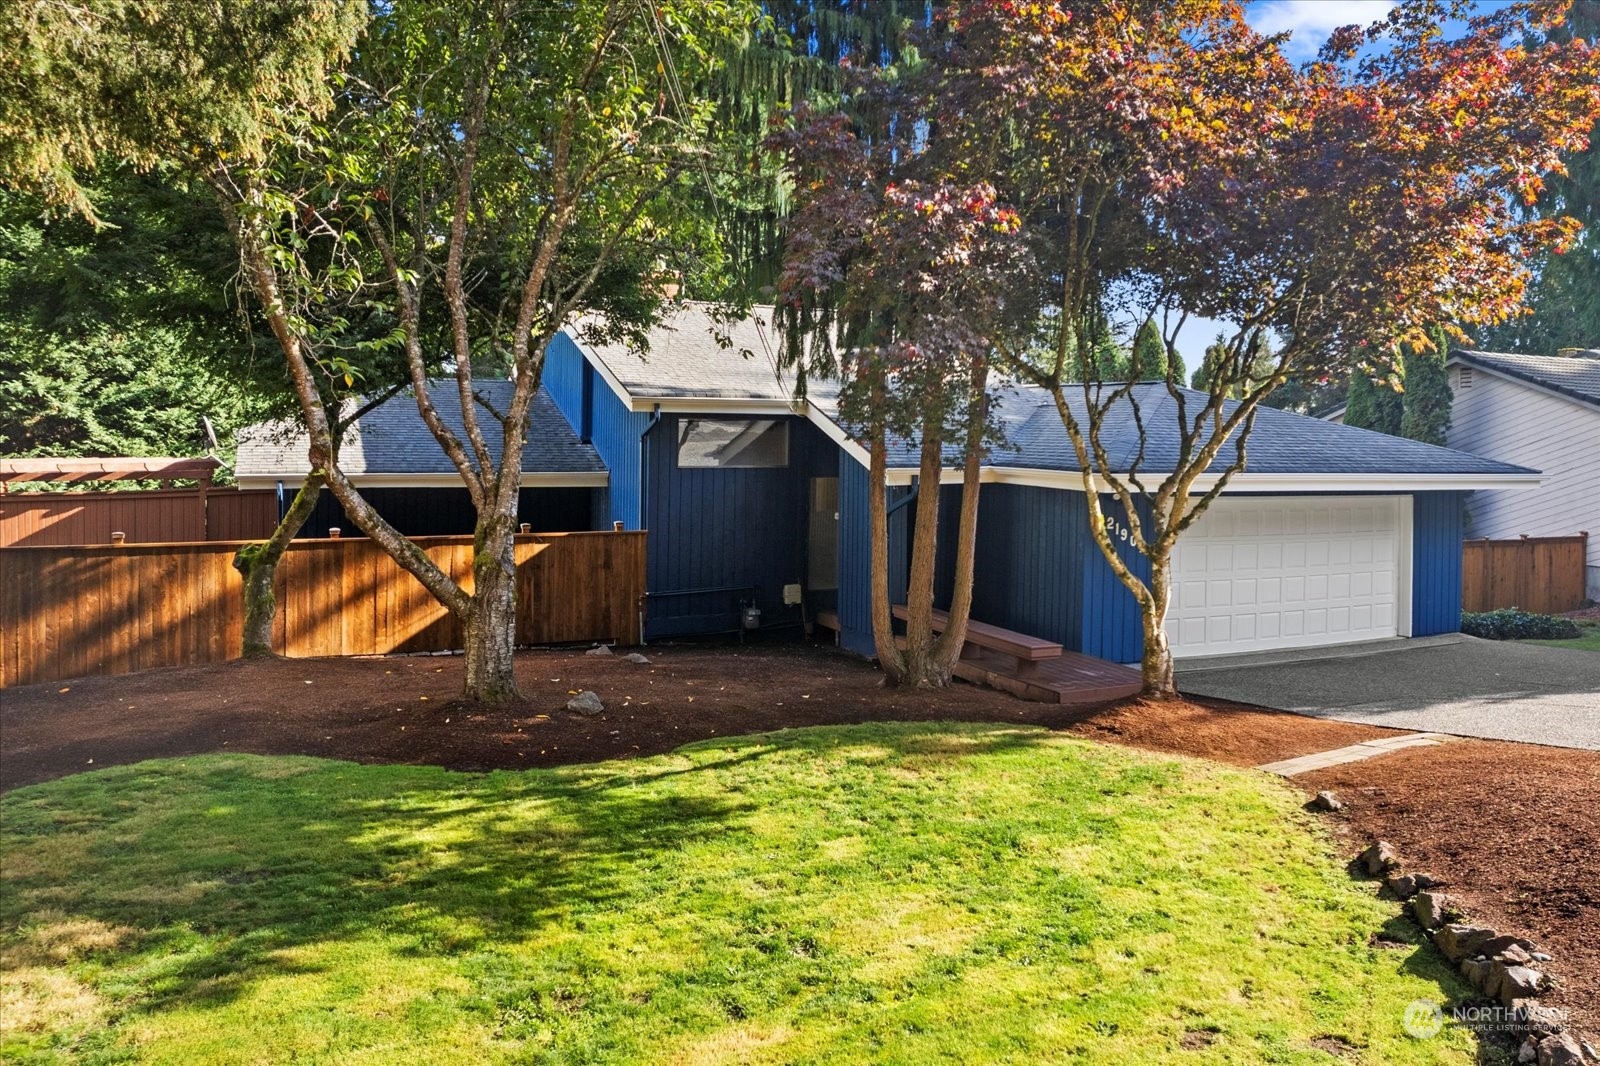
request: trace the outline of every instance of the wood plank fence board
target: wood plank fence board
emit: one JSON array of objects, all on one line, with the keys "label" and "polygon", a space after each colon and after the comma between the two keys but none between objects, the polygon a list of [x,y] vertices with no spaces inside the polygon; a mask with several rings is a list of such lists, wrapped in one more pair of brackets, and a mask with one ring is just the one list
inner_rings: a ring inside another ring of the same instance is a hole
[{"label": "wood plank fence board", "polygon": [[1587,534],[1572,537],[1552,538],[1520,538],[1516,540],[1470,540],[1463,542],[1462,609],[1469,613],[1515,607],[1538,613],[1561,613],[1578,609],[1584,601]]},{"label": "wood plank fence board", "polygon": [[[0,686],[40,683],[74,677],[223,661],[240,655],[243,621],[241,576],[230,565],[240,542],[184,543],[0,548]],[[415,579],[366,538],[295,541],[277,571],[274,643],[280,653],[299,657],[458,649],[462,642],[461,626]],[[522,535],[516,539],[518,644],[572,643],[599,640],[639,643],[638,604],[645,591],[645,534],[639,531]],[[471,587],[472,538],[429,537],[415,540],[439,567]]]}]

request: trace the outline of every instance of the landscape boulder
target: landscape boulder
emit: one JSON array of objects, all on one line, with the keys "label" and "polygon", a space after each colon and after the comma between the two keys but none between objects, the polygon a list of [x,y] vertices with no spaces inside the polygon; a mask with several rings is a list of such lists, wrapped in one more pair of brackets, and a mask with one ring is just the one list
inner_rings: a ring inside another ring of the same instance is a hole
[{"label": "landscape boulder", "polygon": [[1480,953],[1492,959],[1514,946],[1519,947],[1531,953],[1536,948],[1533,943],[1523,938],[1508,934],[1492,937],[1478,948]]},{"label": "landscape boulder", "polygon": [[1430,890],[1418,893],[1412,901],[1413,916],[1419,925],[1426,929],[1437,929],[1458,913],[1442,895]]},{"label": "landscape boulder", "polygon": [[609,657],[614,654],[611,648],[605,645],[600,645],[585,652],[586,656]]},{"label": "landscape boulder", "polygon": [[1384,888],[1395,898],[1402,901],[1410,900],[1419,889],[1416,877],[1412,875],[1395,873],[1390,875],[1385,879]]},{"label": "landscape boulder", "polygon": [[1336,812],[1342,810],[1345,805],[1330,791],[1320,791],[1316,795],[1312,805],[1317,809],[1330,812]]},{"label": "landscape boulder", "polygon": [[604,704],[594,691],[585,690],[567,702],[566,707],[568,711],[590,716],[597,715],[604,711]]},{"label": "landscape boulder", "polygon": [[1399,855],[1391,845],[1383,841],[1378,841],[1362,852],[1357,861],[1370,876],[1376,877],[1398,868],[1401,864]]},{"label": "landscape boulder", "polygon": [[1434,936],[1434,944],[1451,963],[1459,963],[1483,953],[1483,945],[1498,935],[1494,929],[1460,924],[1446,924],[1437,930]]},{"label": "landscape boulder", "polygon": [[1486,993],[1489,977],[1494,964],[1486,959],[1466,959],[1461,962],[1460,967],[1463,978],[1475,989],[1481,993]]},{"label": "landscape boulder", "polygon": [[1584,1054],[1577,1040],[1567,1033],[1557,1033],[1545,1037],[1538,1043],[1537,1066],[1583,1066]]},{"label": "landscape boulder", "polygon": [[641,665],[650,664],[651,660],[646,656],[637,652],[633,652],[622,657],[623,661],[633,664]]},{"label": "landscape boulder", "polygon": [[1527,967],[1499,962],[1492,962],[1485,993],[1509,1009],[1516,1005],[1514,1001],[1537,997],[1546,987],[1545,975]]}]

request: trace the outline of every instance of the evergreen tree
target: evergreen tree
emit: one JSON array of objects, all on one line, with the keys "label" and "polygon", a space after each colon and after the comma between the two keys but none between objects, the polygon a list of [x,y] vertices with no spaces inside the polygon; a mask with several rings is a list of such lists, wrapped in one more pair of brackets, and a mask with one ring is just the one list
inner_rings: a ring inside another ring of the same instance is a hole
[{"label": "evergreen tree", "polygon": [[1344,420],[1345,425],[1384,433],[1395,436],[1400,436],[1403,406],[1402,394],[1394,389],[1388,379],[1377,381],[1365,370],[1359,369],[1351,376]]},{"label": "evergreen tree", "polygon": [[1435,329],[1432,336],[1433,348],[1425,351],[1415,346],[1407,346],[1403,358],[1405,388],[1400,433],[1404,437],[1430,444],[1444,445],[1450,424],[1452,396],[1445,367],[1449,343],[1441,329]]},{"label": "evergreen tree", "polygon": [[1188,378],[1181,354],[1174,349],[1169,351],[1153,319],[1147,319],[1140,326],[1135,337],[1133,347],[1133,365],[1137,366],[1145,380],[1163,380],[1168,376],[1169,354],[1173,380],[1181,384]]}]

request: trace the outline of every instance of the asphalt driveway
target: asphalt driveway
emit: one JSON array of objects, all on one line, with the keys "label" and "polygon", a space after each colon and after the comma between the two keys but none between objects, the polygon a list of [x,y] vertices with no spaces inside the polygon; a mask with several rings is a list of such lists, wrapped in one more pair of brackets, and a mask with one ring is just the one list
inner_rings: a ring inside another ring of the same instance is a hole
[{"label": "asphalt driveway", "polygon": [[1577,649],[1555,648],[1456,636],[1412,641],[1382,641],[1308,659],[1306,651],[1179,663],[1176,682],[1183,692],[1363,724],[1559,746],[1600,750],[1600,654]]}]

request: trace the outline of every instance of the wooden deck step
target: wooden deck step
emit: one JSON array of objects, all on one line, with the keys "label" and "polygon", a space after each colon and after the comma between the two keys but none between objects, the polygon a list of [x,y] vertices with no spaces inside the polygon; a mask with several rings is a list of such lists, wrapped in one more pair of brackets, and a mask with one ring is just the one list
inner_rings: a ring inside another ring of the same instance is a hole
[{"label": "wooden deck step", "polygon": [[1026,676],[1018,676],[1016,659],[984,650],[960,659],[955,669],[957,676],[974,683],[985,684],[1033,701],[1067,704],[1095,703],[1136,695],[1143,687],[1139,670],[1067,650],[1056,658],[1039,661]]}]

